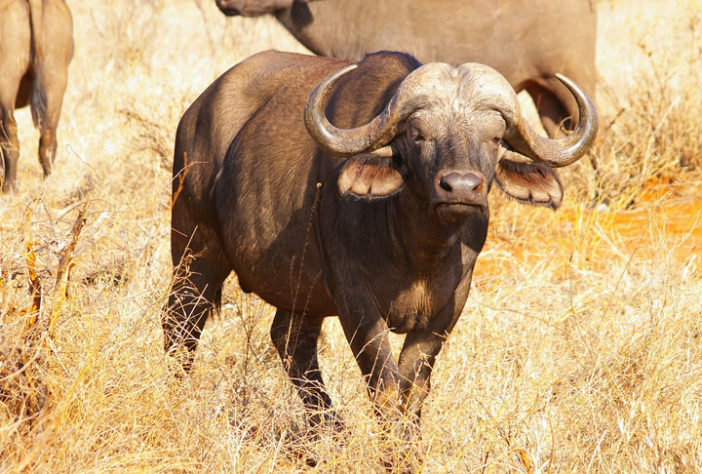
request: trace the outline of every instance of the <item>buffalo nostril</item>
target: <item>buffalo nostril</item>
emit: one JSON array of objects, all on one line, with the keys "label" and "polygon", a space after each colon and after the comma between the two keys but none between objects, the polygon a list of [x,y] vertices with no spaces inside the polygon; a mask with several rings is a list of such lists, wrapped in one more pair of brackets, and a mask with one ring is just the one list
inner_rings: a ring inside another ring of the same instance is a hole
[{"label": "buffalo nostril", "polygon": [[464,185],[471,190],[475,191],[479,191],[483,182],[483,178],[474,173],[467,173],[462,176],[462,180]]},{"label": "buffalo nostril", "polygon": [[452,187],[447,179],[447,176],[445,176],[440,179],[439,186],[443,189],[448,192],[452,192]]}]

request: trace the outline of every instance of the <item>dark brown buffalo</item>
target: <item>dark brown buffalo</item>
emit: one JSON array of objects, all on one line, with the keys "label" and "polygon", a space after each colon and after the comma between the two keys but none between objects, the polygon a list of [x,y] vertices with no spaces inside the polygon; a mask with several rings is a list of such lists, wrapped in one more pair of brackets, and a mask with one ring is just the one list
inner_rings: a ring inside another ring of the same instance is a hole
[{"label": "dark brown buffalo", "polygon": [[51,173],[57,144],[56,131],[67,81],[67,69],[73,54],[72,19],[69,9],[63,0],[0,0],[0,154],[0,181],[3,191],[15,189],[19,151],[14,109],[30,105],[35,125],[40,128],[39,158],[45,177]]},{"label": "dark brown buffalo", "polygon": [[593,0],[531,0],[527,1],[443,0],[406,1],[400,0],[324,0],[320,1],[288,0],[216,0],[218,7],[226,14],[252,16],[271,13],[305,46],[318,55],[358,60],[368,52],[386,49],[407,51],[424,62],[444,62],[456,64],[472,61],[489,65],[502,73],[517,91],[526,90],[533,98],[546,129],[552,137],[557,131],[557,125],[570,117],[577,117],[577,108],[568,91],[553,75],[559,72],[571,78],[593,98],[595,90],[596,11]]},{"label": "dark brown buffalo", "polygon": [[[494,179],[502,190],[519,201],[557,208],[564,192],[551,166],[570,165],[585,153],[596,133],[597,115],[591,101],[572,81],[561,79],[575,96],[581,111],[576,131],[559,141],[538,135],[522,120],[516,94],[501,74],[486,66],[470,62],[456,67],[442,63],[422,64],[408,54],[385,52],[369,55],[356,66],[342,60],[269,51],[250,57],[221,76],[190,106],[179,123],[175,144],[171,243],[175,282],[163,320],[166,350],[183,354],[187,370],[208,314],[219,304],[223,281],[234,269],[244,292],[254,292],[277,309],[271,328],[272,341],[315,424],[322,416],[335,418],[320,372],[317,357],[317,342],[324,317],[337,315],[378,410],[388,417],[398,409],[418,418],[421,403],[428,393],[430,373],[436,357],[463,309],[469,290],[473,268],[486,236],[489,215],[487,196]],[[387,331],[407,334],[399,359],[392,357]]]}]

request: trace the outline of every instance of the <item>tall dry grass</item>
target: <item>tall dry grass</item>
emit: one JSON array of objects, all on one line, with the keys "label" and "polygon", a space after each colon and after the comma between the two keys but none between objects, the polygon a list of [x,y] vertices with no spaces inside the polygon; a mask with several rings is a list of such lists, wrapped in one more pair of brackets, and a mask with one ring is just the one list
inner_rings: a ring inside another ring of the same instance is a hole
[{"label": "tall dry grass", "polygon": [[[186,106],[219,74],[254,51],[271,47],[303,51],[272,19],[224,19],[209,0],[128,0],[121,2],[69,2],[75,18],[76,49],[60,129],[60,144],[55,173],[44,183],[34,158],[37,138],[26,110],[17,114],[21,132],[20,193],[0,196],[0,472],[152,472],[381,471],[380,456],[401,445],[381,438],[362,380],[337,321],[326,322],[320,347],[322,368],[336,406],[349,426],[342,443],[326,432],[315,442],[305,436],[302,408],[267,337],[273,310],[254,297],[241,294],[233,280],[225,288],[222,316],[208,323],[191,376],[179,381],[170,376],[163,350],[159,315],[170,284],[169,231],[170,165],[175,127]],[[685,182],[675,199],[692,200],[699,187],[701,90],[699,2],[600,1],[599,98],[604,127],[595,149],[602,175],[600,194],[611,201],[606,211],[594,212],[588,199],[593,187],[585,163],[564,172],[568,197],[559,213],[524,207],[493,195],[489,243],[481,256],[466,310],[439,358],[422,422],[424,463],[413,467],[430,472],[697,472],[702,471],[702,384],[700,247],[692,247],[699,225],[693,212],[683,233],[670,227],[665,199],[644,204],[640,189],[653,179]],[[634,232],[620,233],[618,209],[632,206],[649,216]],[[86,223],[76,232],[81,211]]]},{"label": "tall dry grass", "polygon": [[599,72],[598,105],[602,114],[602,132],[593,153],[601,167],[598,189],[588,189],[605,199],[627,206],[635,205],[636,196],[651,178],[674,180],[681,174],[698,170],[702,164],[700,149],[702,141],[702,129],[697,118],[702,107],[702,96],[699,92],[699,85],[702,81],[702,7],[698,0],[683,0],[672,5],[663,1],[637,2],[626,0],[600,0],[598,4],[599,22],[597,51]]}]

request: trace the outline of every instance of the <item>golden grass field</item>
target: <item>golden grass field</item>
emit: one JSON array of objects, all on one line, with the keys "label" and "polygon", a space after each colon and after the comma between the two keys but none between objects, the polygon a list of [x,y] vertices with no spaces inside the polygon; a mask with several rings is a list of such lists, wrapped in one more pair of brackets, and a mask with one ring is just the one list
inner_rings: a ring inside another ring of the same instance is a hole
[{"label": "golden grass field", "polygon": [[[170,286],[169,214],[172,149],[176,126],[183,111],[214,78],[251,53],[269,48],[304,51],[274,19],[225,19],[210,0],[130,0],[99,2],[67,0],[74,16],[76,45],[59,131],[59,147],[54,174],[44,182],[35,156],[38,137],[27,109],[17,112],[21,147],[18,193],[0,196],[0,472],[379,472],[381,455],[401,446],[381,436],[362,379],[336,319],[326,321],[321,344],[321,366],[337,408],[349,426],[342,444],[328,434],[313,442],[299,435],[305,429],[302,408],[267,334],[274,311],[255,297],[243,295],[234,281],[226,284],[222,316],[208,321],[191,376],[178,381],[169,374],[159,315]],[[602,129],[593,152],[601,164],[600,184],[595,183],[586,160],[560,173],[567,188],[563,207],[556,212],[518,205],[494,192],[489,240],[476,265],[473,286],[464,313],[439,357],[423,412],[421,449],[425,460],[413,468],[427,472],[691,472],[702,472],[702,86],[702,5],[698,0],[599,0],[598,92]],[[27,288],[30,281],[42,288],[34,299]],[[316,467],[306,466],[307,456],[319,461]]]}]

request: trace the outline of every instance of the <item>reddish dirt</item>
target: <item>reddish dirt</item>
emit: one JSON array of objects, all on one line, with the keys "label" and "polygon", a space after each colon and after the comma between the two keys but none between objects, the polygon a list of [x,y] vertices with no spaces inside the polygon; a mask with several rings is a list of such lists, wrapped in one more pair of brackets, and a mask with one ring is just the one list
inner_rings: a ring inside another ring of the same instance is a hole
[{"label": "reddish dirt", "polygon": [[537,218],[546,221],[539,225],[541,234],[520,235],[516,233],[505,235],[491,227],[484,254],[479,257],[475,272],[477,278],[489,278],[504,275],[516,268],[533,268],[546,258],[563,264],[563,269],[574,263],[583,268],[595,271],[606,271],[613,258],[666,260],[671,258],[678,263],[688,266],[688,271],[697,278],[702,278],[702,180],[688,180],[672,183],[667,180],[652,180],[646,183],[634,201],[634,209],[617,211],[572,208],[563,209],[544,219],[542,214]]},{"label": "reddish dirt", "polygon": [[613,230],[624,236],[635,239],[654,225],[653,229],[660,229],[662,236],[668,239],[673,246],[673,252],[678,259],[684,261],[695,255],[702,258],[702,183],[697,182],[694,187],[676,184],[663,184],[653,187],[646,187],[640,194],[639,202],[647,203],[637,210],[616,213],[613,223]]}]

